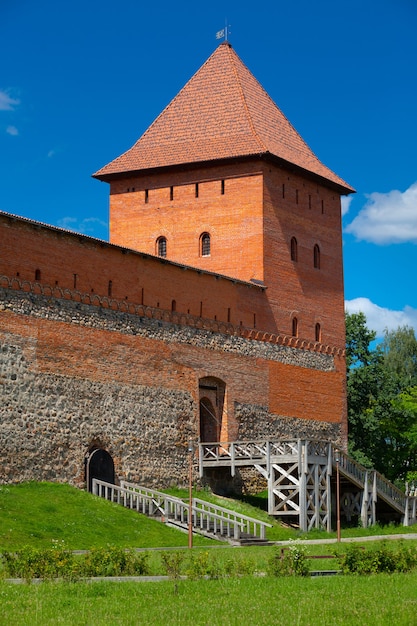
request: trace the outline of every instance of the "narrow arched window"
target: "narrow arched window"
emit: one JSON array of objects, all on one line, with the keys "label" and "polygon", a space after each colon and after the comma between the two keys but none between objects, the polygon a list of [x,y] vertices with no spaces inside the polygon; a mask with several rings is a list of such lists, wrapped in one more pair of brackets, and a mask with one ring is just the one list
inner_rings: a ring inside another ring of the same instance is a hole
[{"label": "narrow arched window", "polygon": [[41,273],[40,269],[36,269],[35,272],[35,281],[40,281],[41,279]]},{"label": "narrow arched window", "polygon": [[315,243],[313,255],[314,257],[314,268],[320,269],[320,249],[318,245],[316,244]]},{"label": "narrow arched window", "polygon": [[211,247],[210,234],[206,232],[200,236],[200,256],[210,256],[211,252]]},{"label": "narrow arched window", "polygon": [[167,255],[167,241],[165,237],[162,236],[157,239],[156,244],[156,252],[159,257],[161,257],[165,258]]},{"label": "narrow arched window", "polygon": [[315,341],[317,342],[321,342],[321,327],[319,323],[316,323],[315,328]]},{"label": "narrow arched window", "polygon": [[292,322],[292,336],[297,337],[298,337],[298,319],[297,317],[293,317]]},{"label": "narrow arched window", "polygon": [[297,240],[294,236],[293,238],[292,236],[290,244],[291,256],[291,260],[296,262],[297,260],[298,262],[298,245]]},{"label": "narrow arched window", "polygon": [[172,300],[171,305],[171,311],[174,312],[176,311],[176,300]]}]

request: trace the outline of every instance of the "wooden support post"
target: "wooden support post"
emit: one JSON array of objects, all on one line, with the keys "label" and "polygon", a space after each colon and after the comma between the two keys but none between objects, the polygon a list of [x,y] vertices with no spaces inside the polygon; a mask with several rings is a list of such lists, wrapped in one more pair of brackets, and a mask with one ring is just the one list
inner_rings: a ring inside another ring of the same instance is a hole
[{"label": "wooden support post", "polygon": [[307,446],[305,441],[298,440],[298,469],[299,491],[299,523],[300,529],[304,532],[308,531],[307,516],[307,496],[306,483],[307,461],[306,457],[307,453]]},{"label": "wooden support post", "polygon": [[361,523],[363,528],[367,528],[368,524],[368,518],[369,496],[369,480],[368,471],[365,471],[364,486],[362,498],[361,513]]},{"label": "wooden support post", "polygon": [[373,477],[372,498],[372,504],[371,521],[371,525],[374,525],[376,522],[376,513],[377,491],[377,478],[376,473],[377,472],[373,471]]}]

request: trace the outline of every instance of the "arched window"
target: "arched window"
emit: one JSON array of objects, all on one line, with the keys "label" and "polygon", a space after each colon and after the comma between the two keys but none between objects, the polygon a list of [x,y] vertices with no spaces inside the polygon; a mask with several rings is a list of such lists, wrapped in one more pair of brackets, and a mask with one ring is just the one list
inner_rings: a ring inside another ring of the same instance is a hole
[{"label": "arched window", "polygon": [[317,342],[321,342],[321,325],[318,323],[316,323],[315,326],[315,341]]},{"label": "arched window", "polygon": [[211,247],[210,234],[206,232],[200,236],[200,256],[210,256],[211,252]]},{"label": "arched window", "polygon": [[298,319],[297,317],[293,317],[292,322],[292,336],[297,337],[298,337]]},{"label": "arched window", "polygon": [[36,269],[35,272],[35,281],[40,281],[41,279],[41,273],[40,269]]},{"label": "arched window", "polygon": [[317,243],[316,245],[315,243],[313,255],[314,259],[314,268],[320,269],[320,249]]},{"label": "arched window", "polygon": [[159,257],[161,257],[165,258],[167,255],[167,241],[165,237],[162,236],[157,239],[156,244],[156,252]]},{"label": "arched window", "polygon": [[297,260],[298,262],[298,245],[297,240],[294,236],[293,238],[292,236],[290,244],[291,256],[291,260],[296,262]]}]

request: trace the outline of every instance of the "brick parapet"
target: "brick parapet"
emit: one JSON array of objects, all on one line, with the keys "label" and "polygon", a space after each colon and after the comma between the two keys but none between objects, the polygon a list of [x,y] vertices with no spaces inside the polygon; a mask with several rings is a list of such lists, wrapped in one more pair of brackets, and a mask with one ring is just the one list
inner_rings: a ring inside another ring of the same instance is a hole
[{"label": "brick parapet", "polygon": [[76,290],[67,289],[38,282],[22,281],[15,277],[10,277],[3,275],[0,279],[0,289],[22,292],[51,299],[71,301],[85,307],[94,306],[102,309],[164,322],[176,325],[189,327],[221,334],[293,348],[338,357],[345,358],[345,350],[341,348],[307,340],[299,337],[289,336],[283,333],[278,334],[221,321],[198,317],[190,314],[167,310],[90,293],[82,293]]},{"label": "brick parapet", "polygon": [[329,352],[311,351],[305,348],[300,350],[296,345],[291,345],[291,337],[288,346],[282,341],[285,337],[240,328],[233,328],[230,324],[225,328],[217,322],[136,305],[133,313],[109,307],[100,307],[74,300],[63,300],[49,296],[0,288],[0,311],[7,309],[16,313],[41,317],[51,320],[67,322],[130,334],[148,336],[168,342],[189,343],[196,346],[220,350],[229,353],[234,353],[326,371],[331,371],[335,369],[334,360],[335,355]]}]

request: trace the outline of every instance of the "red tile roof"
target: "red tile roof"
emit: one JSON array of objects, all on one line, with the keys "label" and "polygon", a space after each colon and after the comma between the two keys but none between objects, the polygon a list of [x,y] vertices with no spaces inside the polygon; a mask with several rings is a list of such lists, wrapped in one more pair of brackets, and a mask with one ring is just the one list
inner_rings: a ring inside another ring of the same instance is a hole
[{"label": "red tile roof", "polygon": [[323,164],[318,159],[241,60],[228,42],[223,42],[150,126],[132,148],[96,172],[93,176],[102,180],[111,180],[121,174],[148,169],[242,157],[268,155],[308,171],[336,185],[342,193],[349,193],[354,190]]}]

